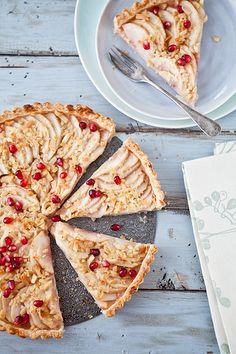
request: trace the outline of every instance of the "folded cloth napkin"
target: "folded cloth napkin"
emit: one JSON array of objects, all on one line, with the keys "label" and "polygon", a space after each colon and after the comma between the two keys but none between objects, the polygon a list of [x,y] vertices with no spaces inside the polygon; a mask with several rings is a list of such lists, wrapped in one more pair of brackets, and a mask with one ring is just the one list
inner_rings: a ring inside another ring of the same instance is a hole
[{"label": "folded cloth napkin", "polygon": [[217,144],[215,148],[215,156],[204,158],[183,163],[183,171],[185,184],[194,233],[203,275],[205,282],[212,318],[218,343],[222,354],[236,354],[236,142],[227,142],[229,143]]}]

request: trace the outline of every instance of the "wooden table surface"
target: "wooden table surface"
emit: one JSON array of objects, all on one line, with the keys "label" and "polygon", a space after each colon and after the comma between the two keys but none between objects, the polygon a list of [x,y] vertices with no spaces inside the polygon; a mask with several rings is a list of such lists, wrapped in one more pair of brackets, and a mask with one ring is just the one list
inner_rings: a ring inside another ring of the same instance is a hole
[{"label": "wooden table surface", "polygon": [[152,269],[141,288],[129,304],[112,319],[106,319],[101,316],[79,325],[67,328],[63,340],[35,341],[13,337],[5,333],[0,333],[0,353],[27,353],[109,354],[219,354],[208,305],[205,289],[195,245],[182,177],[181,163],[186,160],[211,155],[215,143],[233,139],[235,134],[236,118],[235,112],[220,120],[224,131],[219,137],[213,140],[207,138],[197,129],[165,130],[144,125],[128,118],[111,106],[98,92],[88,78],[81,64],[76,51],[73,32],[73,19],[75,0],[1,0],[0,23],[0,110],[36,101],[49,101],[75,104],[79,102],[90,106],[95,110],[112,117],[117,125],[118,136],[123,140],[129,135],[139,143],[148,154],[158,172],[168,203],[167,209],[158,213],[156,242],[160,249]]}]

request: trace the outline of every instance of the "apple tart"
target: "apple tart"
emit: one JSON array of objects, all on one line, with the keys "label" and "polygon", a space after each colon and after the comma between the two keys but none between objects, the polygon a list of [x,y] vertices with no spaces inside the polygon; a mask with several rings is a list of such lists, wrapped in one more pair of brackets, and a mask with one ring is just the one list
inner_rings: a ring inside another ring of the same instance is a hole
[{"label": "apple tart", "polygon": [[106,316],[111,316],[129,300],[150,269],[157,247],[150,244],[143,244],[78,229],[60,222],[61,217],[67,220],[74,217],[87,216],[95,219],[104,215],[116,215],[161,209],[165,205],[164,196],[155,172],[148,158],[132,140],[128,139],[119,150],[96,171],[92,176],[65,204],[56,216],[55,212],[69,195],[89,165],[102,154],[115,132],[115,126],[111,119],[94,112],[88,107],[45,103],[35,103],[0,114],[0,292],[0,329],[23,337],[38,338],[59,338],[63,336],[64,327],[55,280],[48,232],[49,226],[58,244],[77,272],[81,281],[91,294]]},{"label": "apple tart", "polygon": [[54,277],[50,245],[50,241],[46,231],[47,225],[46,217],[40,211],[40,205],[37,196],[33,192],[13,183],[14,177],[10,176],[5,176],[0,179],[0,289],[1,293],[0,300],[0,330],[5,330],[12,334],[16,334],[23,337],[38,338],[47,338],[51,337],[58,338],[62,337],[63,333],[63,321],[59,305],[59,300]]},{"label": "apple tart", "polygon": [[94,219],[109,215],[118,215],[150,211],[155,210],[159,210],[165,206],[164,198],[164,194],[161,189],[156,173],[146,154],[143,153],[139,146],[130,139],[127,139],[124,143],[121,148],[98,169],[85,184],[80,187],[64,205],[59,212],[60,215],[63,220],[68,220],[75,217],[89,217]]},{"label": "apple tart", "polygon": [[200,48],[204,22],[206,22],[207,18],[203,6],[205,0],[142,0],[144,1],[134,3],[131,9],[125,9],[114,18],[114,32],[119,35],[145,60],[146,64],[150,67],[166,81],[177,93],[186,102],[193,105],[198,100],[197,87],[197,69],[200,56]]},{"label": "apple tart", "polygon": [[15,182],[23,187],[34,191],[37,195],[40,201],[41,210],[44,215],[51,215],[71,192],[88,166],[102,154],[107,144],[111,139],[115,132],[115,127],[112,120],[100,114],[94,112],[88,107],[79,105],[45,104],[36,103],[32,105],[26,105],[21,108],[17,108],[12,111],[7,111],[0,115],[0,175],[7,174],[15,174]]},{"label": "apple tart", "polygon": [[121,238],[117,238],[80,229],[65,223],[59,222],[52,226],[50,231],[55,238],[56,242],[63,252],[77,273],[80,281],[82,282],[88,291],[93,297],[105,316],[110,317],[114,315],[118,309],[122,308],[126,302],[130,300],[134,292],[138,290],[139,285],[143,282],[145,275],[150,271],[150,267],[154,259],[154,256],[157,251],[157,246],[150,244],[143,244]]}]

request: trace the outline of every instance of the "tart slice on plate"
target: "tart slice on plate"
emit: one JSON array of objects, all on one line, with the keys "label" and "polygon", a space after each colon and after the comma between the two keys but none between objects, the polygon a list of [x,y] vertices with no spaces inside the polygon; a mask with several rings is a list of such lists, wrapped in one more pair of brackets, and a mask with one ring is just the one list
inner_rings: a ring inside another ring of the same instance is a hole
[{"label": "tart slice on plate", "polygon": [[156,173],[146,154],[144,154],[138,145],[129,138],[123,144],[121,148],[116,151],[114,155],[107,160],[91,177],[85,184],[80,187],[64,205],[59,213],[63,220],[68,220],[75,217],[89,217],[95,219],[107,215],[117,215],[158,210],[165,206],[164,198],[164,194],[161,189]]},{"label": "tart slice on plate", "polygon": [[166,81],[177,93],[183,100],[192,105],[195,104],[198,98],[197,89],[197,71],[200,54],[200,48],[204,22],[206,22],[207,18],[203,6],[204,0],[144,0],[141,2],[135,2],[130,9],[125,9],[114,18],[114,32],[119,35],[145,60],[146,64],[150,67]]},{"label": "tart slice on plate", "polygon": [[51,227],[51,232],[57,243],[78,274],[80,280],[95,300],[104,315],[110,317],[114,315],[118,309],[122,308],[127,301],[132,297],[133,293],[137,291],[138,287],[143,281],[145,276],[149,271],[152,263],[154,259],[154,255],[157,251],[157,246],[150,244],[145,244],[137,243],[131,240],[121,239],[80,229],[65,223],[58,222]]},{"label": "tart slice on plate", "polygon": [[41,209],[43,214],[48,215],[52,214],[71,192],[89,165],[99,157],[103,152],[107,144],[115,134],[115,127],[112,120],[100,114],[93,112],[89,107],[78,105],[68,105],[44,103],[45,104],[36,103],[32,105],[27,105],[17,108],[12,111],[6,111],[0,115],[0,175],[13,173],[15,176],[15,182],[24,188],[33,190],[37,195],[40,201]]},{"label": "tart slice on plate", "polygon": [[59,305],[59,300],[55,282],[50,245],[50,241],[46,230],[47,224],[45,216],[40,213],[40,206],[36,195],[31,191],[25,189],[18,185],[13,185],[11,176],[5,176],[0,179],[0,222],[1,226],[0,233],[0,330],[5,330],[10,333],[24,337],[37,338],[60,338],[63,334],[63,321]]}]

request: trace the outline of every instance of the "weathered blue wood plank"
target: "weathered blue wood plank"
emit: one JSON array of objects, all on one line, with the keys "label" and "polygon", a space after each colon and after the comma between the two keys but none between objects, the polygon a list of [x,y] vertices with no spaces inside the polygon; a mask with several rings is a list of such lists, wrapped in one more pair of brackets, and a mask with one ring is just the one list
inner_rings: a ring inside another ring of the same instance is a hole
[{"label": "weathered blue wood plank", "polygon": [[58,354],[96,354],[100,353],[105,354],[205,354],[219,354],[209,312],[207,299],[205,293],[181,292],[140,291],[136,294],[131,302],[127,304],[125,308],[113,318],[107,319],[101,316],[79,325],[66,329],[65,336],[62,340],[33,341],[28,339],[24,340],[14,337],[10,337],[5,333],[0,334],[0,353],[4,354],[9,353],[14,353],[39,354],[43,353]]},{"label": "weathered blue wood plank", "polygon": [[158,247],[158,252],[150,272],[141,286],[141,289],[176,290],[204,290],[205,288],[198,257],[193,234],[191,222],[189,215],[167,211],[158,212],[157,223],[157,229],[155,242]]},{"label": "weathered blue wood plank", "polygon": [[184,214],[179,214],[172,212],[165,211],[158,213],[156,238],[155,242],[159,249],[157,254],[151,271],[146,278],[144,283],[140,288],[147,289],[158,289],[181,290],[190,290],[188,289],[204,290],[205,288],[195,244],[190,217]]},{"label": "weathered blue wood plank", "polygon": [[[135,130],[152,129],[125,116],[109,104],[100,94],[95,88],[87,76],[78,58],[76,57],[38,57],[0,56],[0,71],[1,89],[4,94],[0,98],[0,108],[1,110],[25,103],[36,101],[68,102],[75,103],[80,102],[90,106],[94,109],[114,118],[117,124],[119,130]],[[224,130],[232,130],[236,129],[236,111],[220,121]],[[180,136],[187,135],[187,130],[177,130],[169,132]],[[164,131],[160,130],[161,134]]]},{"label": "weathered blue wood plank", "polygon": [[56,53],[61,54],[76,54],[76,50],[73,35],[73,17],[76,0],[56,0],[52,1],[48,0],[30,0],[26,1],[20,0],[1,0],[0,25],[0,53],[7,54],[5,53],[14,54],[20,53],[23,54],[31,53],[42,54],[47,54],[51,55]]}]

